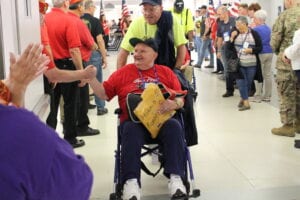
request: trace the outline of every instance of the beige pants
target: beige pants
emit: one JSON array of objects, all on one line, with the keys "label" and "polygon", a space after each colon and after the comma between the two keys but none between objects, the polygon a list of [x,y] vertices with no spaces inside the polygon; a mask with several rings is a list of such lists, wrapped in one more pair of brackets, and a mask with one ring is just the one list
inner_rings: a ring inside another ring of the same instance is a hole
[{"label": "beige pants", "polygon": [[190,65],[186,67],[183,73],[184,73],[186,79],[191,83],[193,78],[193,66],[190,66]]}]

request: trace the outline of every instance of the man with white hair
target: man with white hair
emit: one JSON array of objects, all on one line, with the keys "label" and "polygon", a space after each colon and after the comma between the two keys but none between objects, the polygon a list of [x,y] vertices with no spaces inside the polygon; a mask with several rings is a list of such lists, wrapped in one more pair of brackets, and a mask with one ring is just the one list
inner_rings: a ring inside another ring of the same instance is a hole
[{"label": "man with white hair", "polygon": [[[69,0],[53,0],[53,6],[52,11],[45,15],[45,22],[47,26],[50,45],[52,48],[53,56],[55,64],[59,69],[72,70],[79,70],[83,69],[82,59],[80,49],[81,43],[76,22],[69,16],[67,14],[69,6]],[[47,124],[56,130],[57,120],[57,114],[60,97],[63,96],[64,102],[64,112],[65,118],[63,126],[64,139],[68,141],[74,148],[83,146],[86,142],[77,139],[76,126],[76,106],[78,98],[78,94],[79,90],[77,81],[67,83],[58,83],[54,90],[54,99],[55,109],[51,109],[50,113],[47,119]]]},{"label": "man with white hair", "polygon": [[220,6],[217,10],[217,15],[219,19],[218,23],[217,36],[217,58],[221,59],[224,67],[224,72],[226,83],[226,92],[221,96],[226,98],[234,95],[234,77],[227,71],[228,65],[227,67],[227,62],[224,50],[225,45],[224,47],[225,42],[229,41],[232,28],[236,27],[235,26],[235,18],[229,16],[229,12],[226,6]]}]

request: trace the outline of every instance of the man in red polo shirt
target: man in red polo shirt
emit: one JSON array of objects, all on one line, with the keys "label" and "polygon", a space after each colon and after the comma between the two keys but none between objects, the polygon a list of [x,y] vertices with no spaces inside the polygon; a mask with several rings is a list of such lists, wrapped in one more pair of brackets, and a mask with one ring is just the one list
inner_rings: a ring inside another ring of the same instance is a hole
[{"label": "man in red polo shirt", "polygon": [[[45,15],[45,22],[47,26],[50,45],[52,47],[52,51],[55,64],[59,69],[72,70],[74,71],[83,69],[82,59],[80,49],[81,43],[76,23],[72,19],[67,13],[69,6],[69,0],[54,0],[52,11]],[[57,114],[60,97],[63,96],[64,102],[64,112],[65,118],[63,126],[64,137],[74,148],[82,146],[86,143],[82,140],[78,140],[76,130],[76,118],[77,110],[76,106],[78,99],[79,92],[78,81],[67,83],[58,83],[54,89],[53,100],[55,105],[55,109],[51,110],[47,120],[47,124],[55,129],[57,124]]]},{"label": "man in red polo shirt", "polygon": [[95,67],[91,66],[86,67],[84,70],[77,70],[73,71],[67,70],[63,70],[56,68],[55,64],[53,60],[52,50],[51,49],[49,40],[47,27],[44,21],[44,15],[45,15],[48,8],[48,4],[43,0],[39,0],[40,21],[41,41],[44,47],[43,52],[45,54],[50,58],[50,62],[47,67],[48,67],[48,70],[43,73],[46,77],[45,83],[46,87],[48,87],[46,91],[53,88],[50,88],[50,84],[48,83],[67,82],[71,82],[77,80],[90,79],[95,76]]},{"label": "man in red polo shirt", "polygon": [[[86,67],[89,60],[92,54],[92,50],[97,50],[98,46],[95,42],[89,30],[80,17],[84,12],[83,4],[83,0],[70,0],[69,12],[68,13],[74,22],[76,22],[81,42],[81,46],[80,49],[83,61],[83,66]],[[90,123],[88,115],[89,95],[89,88],[87,84],[85,86],[79,89],[80,93],[79,97],[80,101],[78,105],[77,122],[77,136],[90,136],[99,134],[100,132],[99,130],[90,128],[89,125]]]}]

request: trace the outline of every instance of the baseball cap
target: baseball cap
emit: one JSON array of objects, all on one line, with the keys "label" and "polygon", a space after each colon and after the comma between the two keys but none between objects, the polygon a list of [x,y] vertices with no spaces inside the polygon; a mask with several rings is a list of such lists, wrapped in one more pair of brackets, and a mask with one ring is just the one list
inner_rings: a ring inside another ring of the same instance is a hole
[{"label": "baseball cap", "polygon": [[162,5],[162,0],[142,0],[142,4],[141,2],[140,5],[146,4],[150,4],[154,6],[158,5]]},{"label": "baseball cap", "polygon": [[156,42],[153,38],[148,38],[144,40],[137,38],[131,38],[129,41],[130,44],[134,47],[138,44],[142,43],[148,46],[154,50],[156,53],[158,50],[158,46]]}]

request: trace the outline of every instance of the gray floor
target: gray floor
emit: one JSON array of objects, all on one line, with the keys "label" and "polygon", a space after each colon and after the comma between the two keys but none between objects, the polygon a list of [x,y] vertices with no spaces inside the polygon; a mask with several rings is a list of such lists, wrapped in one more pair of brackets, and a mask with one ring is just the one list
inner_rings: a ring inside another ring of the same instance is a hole
[{"label": "gray floor", "polygon": [[[199,95],[195,104],[197,125],[199,134],[199,145],[190,148],[195,176],[195,186],[201,190],[201,196],[198,200],[300,200],[300,150],[293,148],[294,138],[279,137],[271,134],[271,128],[280,126],[280,121],[277,106],[277,101],[274,97],[271,103],[251,103],[251,110],[241,112],[236,109],[239,99],[238,90],[233,97],[225,98],[220,97],[225,89],[224,82],[218,79],[216,75],[211,74],[211,69],[195,69],[195,75],[197,79],[197,90]],[[98,200],[107,200],[113,188],[114,151],[116,146],[116,123],[117,119],[113,112],[117,105],[117,99],[113,99],[112,102],[107,103],[109,114],[102,116],[96,116],[96,110],[90,110],[89,115],[92,127],[100,129],[101,135],[85,138],[86,146],[76,149],[76,152],[83,155],[93,171],[94,175],[94,182],[91,199]],[[168,199],[167,192],[167,179],[161,174],[154,178],[142,174],[142,200],[159,200]],[[115,52],[109,52],[109,67],[104,70],[105,78],[114,71],[116,56]],[[158,167],[151,164],[151,157],[145,159],[152,168]],[[62,132],[60,127],[57,132]],[[295,137],[300,138],[299,134]]]}]

